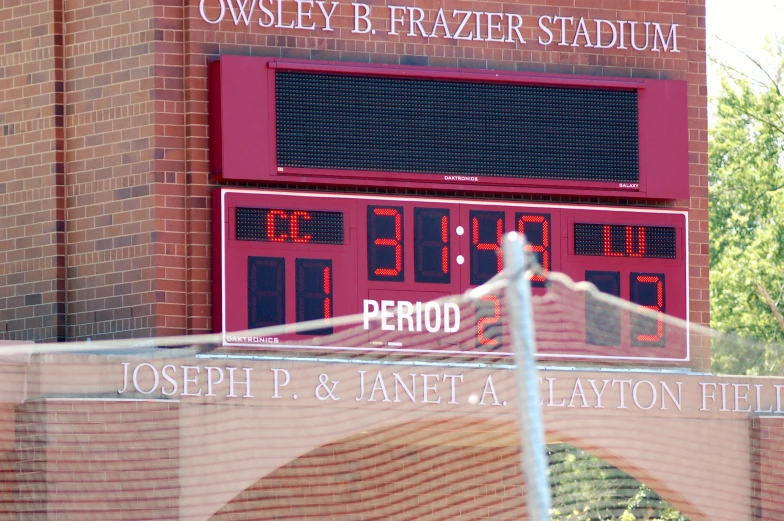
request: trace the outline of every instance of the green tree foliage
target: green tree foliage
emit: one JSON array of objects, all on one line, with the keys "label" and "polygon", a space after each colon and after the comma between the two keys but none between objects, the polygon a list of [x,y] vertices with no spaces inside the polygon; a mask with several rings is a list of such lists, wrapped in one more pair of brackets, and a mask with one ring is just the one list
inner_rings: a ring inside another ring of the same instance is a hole
[{"label": "green tree foliage", "polygon": [[735,374],[784,374],[784,350],[774,344],[784,345],[784,329],[775,316],[775,308],[784,306],[784,97],[780,88],[784,74],[784,41],[768,53],[772,65],[766,66],[748,56],[761,73],[762,81],[752,79],[724,66],[722,89],[715,101],[717,113],[710,130],[709,149],[710,294],[712,327],[745,338],[758,339],[759,343],[728,339],[717,340],[713,347],[713,368],[715,372]]},{"label": "green tree foliage", "polygon": [[553,510],[550,517],[552,521],[688,521],[679,512],[673,508],[657,494],[633,477],[602,460],[568,444],[552,444],[548,446],[549,462],[549,477],[551,486]]}]

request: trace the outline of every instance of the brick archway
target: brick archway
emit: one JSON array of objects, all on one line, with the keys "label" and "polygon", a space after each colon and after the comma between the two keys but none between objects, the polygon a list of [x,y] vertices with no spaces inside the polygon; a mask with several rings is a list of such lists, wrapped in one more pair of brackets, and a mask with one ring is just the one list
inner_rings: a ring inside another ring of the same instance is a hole
[{"label": "brick archway", "polygon": [[[419,421],[386,426],[361,432],[317,447],[269,473],[238,494],[211,517],[209,521],[227,521],[239,517],[249,520],[284,519],[317,519],[322,520],[371,519],[526,519],[525,487],[520,469],[519,444],[516,424],[510,421],[478,421],[467,417],[445,422]],[[682,496],[627,460],[603,448],[572,437],[568,442],[596,455],[644,483],[694,521],[708,519]],[[551,441],[560,440],[570,436],[552,431],[547,436]]]}]

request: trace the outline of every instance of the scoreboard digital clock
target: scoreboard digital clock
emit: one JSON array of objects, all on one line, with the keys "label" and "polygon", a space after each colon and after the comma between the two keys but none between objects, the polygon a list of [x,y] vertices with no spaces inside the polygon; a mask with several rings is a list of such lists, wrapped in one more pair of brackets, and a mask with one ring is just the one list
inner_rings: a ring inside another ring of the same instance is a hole
[{"label": "scoreboard digital clock", "polygon": [[210,65],[209,87],[211,171],[218,179],[253,182],[356,186],[372,182],[375,186],[452,191],[596,195],[664,199],[688,199],[688,111],[685,81],[601,77],[287,60],[244,56],[223,56]]},{"label": "scoreboard digital clock", "polygon": [[[224,346],[248,348],[304,348],[303,341],[337,332],[328,322],[318,331],[290,331],[274,338],[240,338],[231,332],[363,313],[364,327],[419,332],[415,341],[407,344],[404,334],[394,347],[377,345],[368,334],[367,343],[351,349],[449,355],[512,354],[501,332],[505,313],[503,299],[490,295],[482,299],[483,309],[467,318],[456,305],[447,303],[435,309],[427,303],[440,297],[459,294],[490,279],[503,268],[501,248],[503,234],[513,230],[523,233],[544,271],[530,281],[542,305],[534,310],[539,330],[564,331],[537,346],[540,359],[600,359],[664,361],[688,361],[688,337],[682,329],[668,328],[662,319],[642,319],[623,310],[592,303],[590,294],[574,293],[556,305],[548,296],[547,272],[562,271],[576,281],[589,280],[601,290],[661,315],[687,318],[687,220],[685,212],[647,209],[573,206],[458,199],[438,199],[230,189],[221,188],[214,191],[215,325],[224,335]],[[470,336],[452,334],[471,330]],[[580,323],[581,331],[569,329]]]}]

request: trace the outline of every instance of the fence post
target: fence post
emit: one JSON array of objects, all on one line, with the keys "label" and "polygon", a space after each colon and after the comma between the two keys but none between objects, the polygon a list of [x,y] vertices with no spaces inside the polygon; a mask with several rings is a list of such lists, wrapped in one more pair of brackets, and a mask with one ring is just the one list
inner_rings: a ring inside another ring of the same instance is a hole
[{"label": "fence post", "polygon": [[551,499],[548,478],[548,465],[536,365],[534,353],[536,349],[530,281],[526,275],[528,264],[524,250],[525,244],[524,236],[515,232],[505,235],[503,244],[504,270],[509,283],[505,287],[509,309],[511,339],[516,362],[515,376],[518,392],[517,400],[522,452],[522,466],[528,497],[528,518],[532,521],[548,521],[551,507]]}]

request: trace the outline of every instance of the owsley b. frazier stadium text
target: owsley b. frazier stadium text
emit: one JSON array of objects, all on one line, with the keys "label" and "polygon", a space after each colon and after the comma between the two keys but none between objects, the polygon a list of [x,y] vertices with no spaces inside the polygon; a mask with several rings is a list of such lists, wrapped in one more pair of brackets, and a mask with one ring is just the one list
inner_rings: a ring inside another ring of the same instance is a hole
[{"label": "owsley b. frazier stadium text", "polygon": [[[302,405],[339,402],[437,406],[473,405],[491,407],[506,407],[513,404],[515,386],[499,385],[500,380],[508,383],[511,369],[486,370],[479,379],[471,378],[465,372],[429,370],[422,372],[413,367],[389,367],[382,370],[356,369],[348,365],[335,369],[332,373],[304,371],[301,377],[295,371],[281,367],[256,368],[252,367],[183,365],[166,364],[160,368],[150,363],[122,362],[122,385],[116,392],[129,399],[140,396],[196,400],[209,397],[218,400],[259,400],[263,406],[280,401],[299,400]],[[550,371],[539,378],[542,406],[546,408],[612,409],[626,410],[687,412],[690,403],[694,412],[784,414],[784,384],[756,384],[707,380],[702,377],[691,377],[687,380],[666,381],[653,375],[619,374],[604,377],[579,375],[572,371],[567,375],[550,376]]]},{"label": "owsley b. frazier stadium text", "polygon": [[[383,32],[392,36],[438,38],[462,40],[499,42],[523,45],[530,43],[523,38],[524,19],[520,14],[439,8],[433,20],[428,22],[425,11],[420,7],[391,5],[372,5],[352,1],[353,27],[350,33],[374,35]],[[628,20],[593,19],[552,13],[538,16],[537,35],[534,44],[586,48],[678,53],[678,24],[666,24]],[[335,31],[336,13],[342,13],[340,3],[335,1],[307,0],[198,0],[200,17],[209,24],[218,24],[227,20],[238,26],[313,31],[330,33]]]}]

